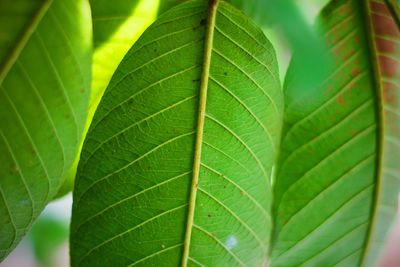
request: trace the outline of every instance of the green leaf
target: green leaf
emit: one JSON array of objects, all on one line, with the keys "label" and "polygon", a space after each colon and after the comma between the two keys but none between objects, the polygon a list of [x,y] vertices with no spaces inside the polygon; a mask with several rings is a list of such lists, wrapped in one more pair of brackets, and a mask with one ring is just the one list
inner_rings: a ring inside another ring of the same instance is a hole
[{"label": "green leaf", "polygon": [[93,64],[93,80],[89,116],[92,117],[101,98],[112,76],[123,57],[148,26],[156,19],[159,4],[159,0],[129,0],[131,1],[121,0],[112,1],[106,0],[90,0],[92,10],[93,28],[93,43],[94,47]]},{"label": "green leaf", "polygon": [[207,17],[207,4],[203,1],[190,1],[167,11],[146,31],[125,57],[114,75],[102,99],[85,142],[75,184],[71,236],[71,266],[259,266],[266,260],[271,227],[270,208],[271,204],[270,177],[279,139],[283,103],[275,55],[272,47],[259,28],[240,12],[224,2],[211,1]]},{"label": "green leaf", "polygon": [[[306,90],[311,87],[315,87],[322,82],[327,68],[333,64],[333,60],[326,51],[327,49],[324,41],[319,38],[314,30],[306,20],[299,7],[297,1],[285,0],[255,0],[251,1],[245,0],[229,0],[234,4],[240,8],[260,25],[267,29],[273,26],[275,31],[284,38],[292,51],[301,63],[301,67],[296,69],[302,79],[298,79],[299,86],[301,86]],[[283,64],[281,59],[279,63]]]},{"label": "green leaf", "polygon": [[0,206],[0,259],[4,258],[16,245],[45,206],[53,197],[62,183],[62,178],[72,163],[78,147],[85,122],[90,86],[91,23],[88,3],[84,0],[74,1],[33,1],[27,0],[15,2],[4,0],[0,0],[0,14],[1,30],[0,47],[4,48],[0,56]]},{"label": "green leaf", "polygon": [[[304,91],[297,81],[302,79],[297,71],[301,64],[295,56],[286,80],[284,128],[276,180],[274,187],[274,204],[275,228],[273,236],[272,266],[360,266],[375,266],[387,235],[396,213],[397,197],[400,191],[400,148],[400,103],[399,84],[400,32],[383,1],[369,0],[363,7],[357,0],[341,0],[332,2],[321,14],[318,23],[321,33],[327,41],[331,54],[335,55],[336,63],[321,85]],[[368,45],[368,35],[373,41]]]},{"label": "green leaf", "polygon": [[398,0],[386,0],[387,5],[389,10],[394,18],[399,28],[400,26],[400,1]]},{"label": "green leaf", "polygon": [[158,12],[158,16],[162,14],[173,7],[179,4],[184,2],[186,0],[158,0],[160,1],[159,6]]},{"label": "green leaf", "polygon": [[[93,28],[93,43],[94,49],[93,60],[92,87],[86,124],[84,135],[85,136],[100,100],[111,78],[117,67],[128,50],[150,24],[155,20],[158,8],[158,0],[115,0],[111,1],[107,0],[90,0],[92,12]],[[56,198],[60,197],[71,191],[73,187],[81,150],[82,143],[76,155],[75,161],[73,165],[66,174],[65,181],[56,196]]]},{"label": "green leaf", "polygon": [[391,11],[389,6],[383,1],[376,1],[369,0],[366,9],[369,23],[368,28],[370,33],[369,38],[372,55],[375,81],[378,92],[378,110],[380,126],[379,129],[379,156],[378,175],[376,181],[376,193],[374,207],[374,217],[370,229],[369,238],[363,261],[366,266],[374,266],[379,255],[387,240],[390,227],[396,219],[396,215],[398,211],[398,204],[397,200],[400,195],[400,81],[400,31],[398,22]]}]

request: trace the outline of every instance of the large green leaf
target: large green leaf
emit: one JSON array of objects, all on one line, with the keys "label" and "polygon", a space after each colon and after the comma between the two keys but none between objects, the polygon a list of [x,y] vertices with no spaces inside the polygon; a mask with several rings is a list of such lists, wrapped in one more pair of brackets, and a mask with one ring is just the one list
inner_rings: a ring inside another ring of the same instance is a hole
[{"label": "large green leaf", "polygon": [[211,1],[208,15],[206,1],[191,1],[178,6],[163,14],[142,36],[125,57],[113,77],[96,113],[84,145],[75,186],[71,236],[71,248],[72,266],[212,266],[260,266],[266,260],[271,227],[270,208],[271,204],[270,175],[278,144],[283,103],[274,51],[262,32],[244,15],[224,2]]},{"label": "large green leaf", "polygon": [[374,207],[374,217],[371,225],[367,249],[365,253],[364,262],[366,266],[373,266],[386,242],[389,228],[395,219],[398,211],[397,202],[400,192],[400,76],[400,31],[399,26],[390,11],[390,7],[382,1],[376,1],[369,0],[366,8],[368,19],[369,38],[372,55],[376,86],[378,90],[378,111],[380,124],[379,155],[379,166],[376,182],[377,186]]},{"label": "large green leaf", "polygon": [[[274,210],[275,221],[273,257],[272,266],[356,266],[360,264],[374,266],[396,213],[397,196],[400,190],[400,134],[400,113],[399,82],[400,68],[398,68],[400,33],[382,0],[366,1],[365,7],[355,0],[341,0],[332,2],[321,14],[318,25],[336,59],[336,64],[319,87],[307,88],[299,87],[297,69],[302,64],[295,55],[287,77],[284,126],[281,151],[274,188],[275,198]],[[368,35],[373,36],[368,46]],[[367,22],[371,22],[375,25],[371,28]]]},{"label": "large green leaf", "polygon": [[84,0],[54,1],[38,1],[24,0],[16,1],[0,0],[1,37],[0,72],[0,259],[4,258],[18,242],[47,203],[55,194],[61,185],[63,176],[72,163],[78,147],[85,122],[90,86],[91,23],[88,3]]}]

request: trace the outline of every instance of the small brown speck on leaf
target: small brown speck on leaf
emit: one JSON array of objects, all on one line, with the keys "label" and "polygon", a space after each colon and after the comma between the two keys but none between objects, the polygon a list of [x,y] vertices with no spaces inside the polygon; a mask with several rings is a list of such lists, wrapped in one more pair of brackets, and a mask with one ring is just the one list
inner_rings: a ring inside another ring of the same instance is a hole
[{"label": "small brown speck on leaf", "polygon": [[18,171],[17,165],[16,164],[12,164],[10,167],[10,173],[11,175],[17,173]]},{"label": "small brown speck on leaf", "polygon": [[357,130],[353,129],[351,129],[350,133],[352,137],[355,137],[357,134]]},{"label": "small brown speck on leaf", "polygon": [[340,93],[337,97],[336,99],[337,103],[342,105],[343,103],[344,105],[344,101],[343,94]]},{"label": "small brown speck on leaf", "polygon": [[356,76],[360,73],[360,69],[358,67],[354,67],[351,71],[351,76],[355,77]]},{"label": "small brown speck on leaf", "polygon": [[340,9],[339,11],[341,15],[347,15],[351,12],[351,8],[349,4],[345,4],[347,5],[343,5]]},{"label": "small brown speck on leaf", "polygon": [[337,47],[334,51],[334,53],[338,56],[340,53],[340,49],[338,48]]}]

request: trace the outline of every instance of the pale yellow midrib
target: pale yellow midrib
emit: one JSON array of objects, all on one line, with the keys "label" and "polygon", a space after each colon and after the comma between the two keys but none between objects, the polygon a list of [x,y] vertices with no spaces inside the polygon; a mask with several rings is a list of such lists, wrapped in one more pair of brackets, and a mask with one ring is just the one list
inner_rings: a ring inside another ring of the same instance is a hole
[{"label": "pale yellow midrib", "polygon": [[189,205],[184,243],[183,248],[183,253],[181,265],[183,267],[187,266],[189,255],[192,230],[194,221],[195,205],[199,179],[199,175],[201,158],[203,138],[204,127],[207,95],[209,75],[213,42],[216,14],[218,6],[219,0],[210,0],[209,2],[205,40],[204,51],[204,55],[199,95],[198,121],[197,122],[196,136],[194,154],[194,158],[192,180],[190,192]]},{"label": "pale yellow midrib", "polygon": [[33,33],[37,28],[38,25],[47,11],[53,1],[54,0],[44,0],[44,1],[29,23],[29,25],[24,30],[21,35],[17,40],[17,44],[11,51],[9,55],[6,59],[4,64],[0,68],[0,85],[2,84],[5,78],[12,67],[18,58],[20,54],[26,45]]}]

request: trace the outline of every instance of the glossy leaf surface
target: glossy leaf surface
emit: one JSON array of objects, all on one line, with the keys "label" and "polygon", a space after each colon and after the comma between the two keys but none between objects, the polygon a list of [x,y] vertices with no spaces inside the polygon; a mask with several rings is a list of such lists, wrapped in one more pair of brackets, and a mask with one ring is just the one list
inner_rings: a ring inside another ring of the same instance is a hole
[{"label": "glossy leaf surface", "polygon": [[[100,100],[111,78],[117,67],[128,50],[155,18],[157,12],[159,0],[135,0],[131,1],[121,0],[90,0],[92,14],[93,28],[93,43],[94,49],[93,53],[92,78],[91,90],[88,113],[84,135],[85,136]],[[56,197],[60,197],[71,191],[73,187],[80,156],[82,143],[76,155],[75,161],[73,165],[68,171],[66,175],[65,181]]]},{"label": "glossy leaf surface", "polygon": [[113,77],[97,110],[84,145],[75,186],[71,241],[72,266],[221,266],[259,266],[266,261],[271,227],[270,208],[271,204],[270,175],[278,144],[283,103],[274,51],[260,29],[241,13],[224,2],[210,7],[209,12],[205,1],[191,1],[178,6],[162,15],[142,36],[125,57]]},{"label": "glossy leaf surface", "polygon": [[[286,109],[281,152],[274,191],[275,195],[274,214],[276,223],[273,238],[272,266],[358,266],[362,264],[375,266],[386,235],[395,216],[397,197],[400,190],[398,165],[399,159],[399,128],[398,67],[399,50],[398,43],[398,31],[389,15],[382,12],[383,1],[367,1],[368,5],[362,6],[359,1],[342,0],[331,2],[321,14],[317,24],[336,60],[336,66],[331,69],[320,86],[306,90],[298,86],[299,79],[297,69],[301,64],[295,56],[286,83]],[[374,46],[370,45],[368,35],[370,28]],[[384,28],[379,20],[389,18]],[[374,27],[369,27],[369,20],[374,21]],[[379,66],[379,70],[374,72],[375,65]]]},{"label": "glossy leaf surface", "polygon": [[93,64],[93,79],[91,101],[91,116],[92,116],[111,78],[117,67],[126,53],[143,32],[156,18],[158,8],[159,0],[135,0],[131,1],[121,0],[114,1],[102,0],[90,0],[90,4],[92,9],[93,29],[93,43],[94,47]]},{"label": "glossy leaf surface", "polygon": [[12,1],[0,0],[1,29],[0,80],[0,259],[6,256],[16,245],[45,206],[53,197],[61,185],[63,176],[72,163],[78,147],[85,122],[90,87],[91,29],[89,5],[85,0],[73,1],[18,1],[18,5]]}]

